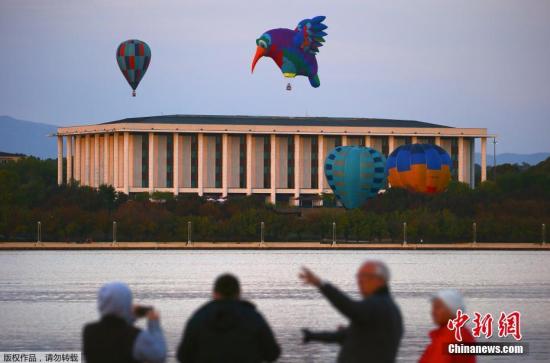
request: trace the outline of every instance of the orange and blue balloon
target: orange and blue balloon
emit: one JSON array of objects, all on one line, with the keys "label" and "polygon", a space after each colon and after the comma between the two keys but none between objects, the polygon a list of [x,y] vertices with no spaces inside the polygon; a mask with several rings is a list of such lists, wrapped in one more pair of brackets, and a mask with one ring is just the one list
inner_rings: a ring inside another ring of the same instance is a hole
[{"label": "orange and blue balloon", "polygon": [[445,191],[451,179],[451,159],[448,153],[439,146],[430,144],[407,144],[399,147],[390,154],[387,160],[386,165],[388,181],[392,188],[403,188],[415,192],[426,194],[433,194]]},{"label": "orange and blue balloon", "polygon": [[151,59],[151,52],[149,47],[145,42],[134,39],[122,42],[117,49],[116,56],[119,67],[125,78],[133,90],[132,96],[136,95],[136,89],[147,70]]},{"label": "orange and blue balloon", "polygon": [[338,200],[348,209],[361,207],[368,199],[377,195],[379,190],[384,186],[386,178],[385,173],[385,158],[381,153],[374,149],[361,146],[338,146],[327,155],[324,168],[326,179]]}]

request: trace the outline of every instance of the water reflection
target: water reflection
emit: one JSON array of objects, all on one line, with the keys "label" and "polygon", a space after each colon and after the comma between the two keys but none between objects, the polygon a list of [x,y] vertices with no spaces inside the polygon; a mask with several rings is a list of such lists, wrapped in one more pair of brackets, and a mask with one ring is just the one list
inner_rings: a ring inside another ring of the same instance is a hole
[{"label": "water reflection", "polygon": [[[427,339],[427,332],[432,327],[429,318],[429,295],[438,289],[449,287],[460,287],[467,299],[468,310],[497,314],[501,311],[521,310],[524,340],[530,344],[530,354],[519,360],[527,362],[550,360],[550,273],[549,252],[396,251],[392,252],[344,251],[24,251],[18,252],[3,252],[0,256],[0,350],[79,350],[81,329],[84,322],[96,319],[95,301],[97,289],[104,281],[121,280],[128,282],[134,291],[136,300],[159,307],[172,358],[186,320],[196,308],[209,299],[212,281],[219,274],[230,270],[241,278],[245,297],[255,302],[271,324],[283,348],[282,362],[334,362],[338,347],[317,344],[301,345],[300,327],[333,328],[346,322],[315,290],[302,286],[296,276],[300,266],[307,265],[323,277],[333,282],[356,297],[355,270],[363,260],[370,257],[384,260],[392,269],[392,290],[403,312],[406,332],[399,355],[399,362],[416,362]],[[485,358],[479,361],[518,361],[517,357]]]}]

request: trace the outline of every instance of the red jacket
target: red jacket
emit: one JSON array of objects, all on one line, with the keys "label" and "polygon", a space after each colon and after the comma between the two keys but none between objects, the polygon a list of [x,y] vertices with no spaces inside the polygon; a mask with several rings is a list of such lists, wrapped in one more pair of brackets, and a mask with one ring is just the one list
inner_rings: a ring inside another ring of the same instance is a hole
[{"label": "red jacket", "polygon": [[470,331],[463,327],[461,328],[462,342],[458,342],[455,338],[455,332],[450,330],[445,326],[435,329],[430,332],[431,343],[427,346],[418,363],[475,363],[476,359],[475,355],[469,355],[449,354],[447,350],[448,343],[471,343],[475,341]]}]

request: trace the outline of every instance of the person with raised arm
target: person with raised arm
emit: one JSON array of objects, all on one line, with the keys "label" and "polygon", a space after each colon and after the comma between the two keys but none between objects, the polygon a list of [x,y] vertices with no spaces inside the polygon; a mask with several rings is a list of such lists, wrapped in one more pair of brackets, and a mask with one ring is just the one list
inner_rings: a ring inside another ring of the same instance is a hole
[{"label": "person with raised arm", "polygon": [[370,362],[385,363],[395,362],[399,346],[403,333],[403,324],[400,310],[391,296],[389,287],[390,273],[386,265],[380,261],[367,261],[360,268],[356,276],[359,290],[362,296],[359,300],[353,299],[330,283],[322,280],[307,268],[303,268],[299,276],[304,283],[316,287],[334,307],[337,310],[349,320],[349,326],[334,331],[324,332],[314,332],[304,328],[304,342],[317,341],[332,343],[339,343],[341,347],[338,357],[338,363],[366,363]]}]

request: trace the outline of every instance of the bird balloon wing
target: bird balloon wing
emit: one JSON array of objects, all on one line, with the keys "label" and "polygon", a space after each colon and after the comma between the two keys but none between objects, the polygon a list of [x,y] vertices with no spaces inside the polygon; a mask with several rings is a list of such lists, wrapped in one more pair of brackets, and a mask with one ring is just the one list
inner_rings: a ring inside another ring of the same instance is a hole
[{"label": "bird balloon wing", "polygon": [[317,16],[311,19],[305,19],[299,22],[295,30],[297,33],[294,39],[295,44],[306,52],[313,54],[317,53],[325,41],[324,37],[328,34],[324,30],[328,28],[323,22],[326,18],[325,16]]}]

